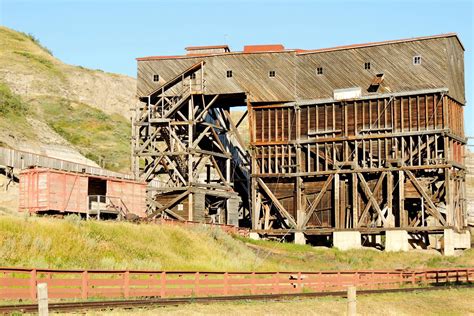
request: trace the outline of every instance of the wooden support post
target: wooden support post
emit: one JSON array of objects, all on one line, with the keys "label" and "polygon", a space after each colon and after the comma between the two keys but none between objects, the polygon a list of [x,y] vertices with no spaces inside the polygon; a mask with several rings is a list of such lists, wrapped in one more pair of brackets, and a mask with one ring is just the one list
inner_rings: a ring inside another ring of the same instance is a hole
[{"label": "wooden support post", "polygon": [[404,194],[404,190],[405,186],[404,181],[404,174],[403,170],[399,170],[398,173],[398,195],[399,221],[399,225],[400,227],[404,227],[406,226],[405,213],[404,200],[405,202]]},{"label": "wooden support post", "polygon": [[339,173],[334,175],[333,188],[334,192],[333,197],[333,204],[334,224],[336,229],[341,228],[340,225],[340,181],[340,177]]},{"label": "wooden support post", "polygon": [[454,202],[453,195],[453,189],[450,169],[446,168],[444,170],[444,174],[445,179],[444,181],[445,189],[445,193],[446,215],[446,220],[447,226],[452,226],[454,223],[453,200]]},{"label": "wooden support post", "polygon": [[295,180],[295,194],[296,218],[297,228],[301,229],[304,222],[305,216],[303,205],[303,200],[302,185],[303,181],[301,177],[296,177]]},{"label": "wooden support post", "polygon": [[[301,229],[302,228],[305,217],[303,203],[303,196],[302,187],[303,181],[301,177],[295,177],[295,198],[296,220],[297,228]],[[301,145],[298,143],[301,139],[301,111],[300,107],[296,106],[295,108],[296,122],[296,131],[295,135],[297,143],[295,147],[296,151],[296,173],[300,173],[302,168],[302,154]]]},{"label": "wooden support post", "polygon": [[[187,160],[188,176],[187,174],[188,180],[188,186],[194,181],[193,176],[193,155],[190,150],[192,145],[194,141],[194,99],[192,94],[188,102],[188,141],[187,146],[188,156]],[[194,205],[193,197],[193,193],[191,191],[188,196],[188,213],[187,220],[193,221]]]},{"label": "wooden support post", "polygon": [[38,311],[38,315],[41,316],[46,316],[49,314],[48,307],[48,290],[47,283],[39,283],[37,286],[37,291]]},{"label": "wooden support post", "polygon": [[[250,182],[251,182],[250,186],[251,194],[250,193],[251,202],[250,200],[251,206],[251,213],[252,229],[259,229],[258,225],[260,217],[260,205],[257,205],[257,188],[258,186],[257,181],[255,177],[252,177]],[[257,171],[257,164],[255,156],[255,152],[254,152],[251,158],[252,169],[254,173]]]},{"label": "wooden support post", "polygon": [[346,191],[347,185],[346,187],[346,183],[343,179],[343,181],[340,181],[340,206],[339,210],[340,216],[340,222],[341,228],[348,228],[348,223],[346,213],[347,210],[346,205]]},{"label": "wooden support post", "polygon": [[387,213],[388,225],[389,227],[393,227],[395,226],[393,208],[393,177],[394,179],[392,172],[387,172],[387,192],[386,190],[387,197],[387,201],[388,215]]},{"label": "wooden support post", "polygon": [[357,175],[358,174],[354,173],[350,176],[352,176],[352,180],[351,184],[352,190],[352,227],[356,229],[359,225],[358,219],[359,217],[359,213],[358,192],[358,182]]}]

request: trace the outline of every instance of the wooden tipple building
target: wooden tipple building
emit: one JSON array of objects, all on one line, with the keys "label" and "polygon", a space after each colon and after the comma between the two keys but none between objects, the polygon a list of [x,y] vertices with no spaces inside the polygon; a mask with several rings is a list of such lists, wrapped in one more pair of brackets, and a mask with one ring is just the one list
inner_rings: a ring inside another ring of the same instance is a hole
[{"label": "wooden tipple building", "polygon": [[[372,240],[369,235],[387,234],[386,238],[409,238],[413,244],[429,245],[428,234],[445,233],[444,239],[463,239],[466,219],[463,108],[465,101],[463,47],[456,34],[441,35],[314,50],[285,49],[282,45],[266,45],[246,46],[242,52],[231,52],[227,46],[188,47],[184,56],[157,56],[138,58],[138,104],[133,126],[133,145],[134,169],[136,176],[151,183],[151,216],[167,216],[179,219],[238,224],[249,223],[255,235],[294,236],[297,243],[306,239],[339,243],[341,248],[352,246],[343,233],[350,239]],[[244,146],[237,128],[246,115],[249,123],[250,145]],[[241,106],[247,107],[242,119],[232,120],[230,109]]]}]

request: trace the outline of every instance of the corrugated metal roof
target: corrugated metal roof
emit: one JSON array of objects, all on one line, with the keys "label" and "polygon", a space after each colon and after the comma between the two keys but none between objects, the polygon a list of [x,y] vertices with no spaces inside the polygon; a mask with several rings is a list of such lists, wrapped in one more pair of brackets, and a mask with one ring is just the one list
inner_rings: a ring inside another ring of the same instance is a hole
[{"label": "corrugated metal roof", "polygon": [[[285,49],[283,45],[279,44],[271,45],[249,45],[244,47],[244,51],[240,52],[213,53],[205,54],[195,54],[203,57],[233,54],[249,54],[271,52],[276,53],[283,52],[296,51],[298,55],[327,52],[340,50],[344,50],[385,45],[407,42],[418,41],[440,38],[455,37],[464,51],[465,49],[462,43],[456,33],[447,33],[443,34],[395,40],[390,40],[386,41],[347,45],[335,47],[310,50],[296,49]],[[173,56],[149,56],[136,58],[137,61],[142,61],[160,59],[168,59],[189,58],[194,56],[192,55],[177,55]],[[227,45],[217,45],[213,46],[195,46],[186,48],[187,51],[210,49],[220,49],[228,47]]]}]

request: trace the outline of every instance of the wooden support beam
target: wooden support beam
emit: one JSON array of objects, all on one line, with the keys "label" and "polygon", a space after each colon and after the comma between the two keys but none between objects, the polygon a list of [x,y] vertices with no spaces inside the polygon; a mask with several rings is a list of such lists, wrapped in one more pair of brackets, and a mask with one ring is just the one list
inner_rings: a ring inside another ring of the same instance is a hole
[{"label": "wooden support beam", "polygon": [[213,156],[209,156],[211,157],[211,161],[216,171],[216,172],[224,185],[225,186],[230,189],[232,189],[228,181],[224,175],[221,171],[217,162]]},{"label": "wooden support beam", "polygon": [[164,211],[165,212],[179,220],[184,221],[185,221],[185,219],[171,210],[169,209],[186,197],[190,192],[189,189],[176,197],[172,200],[166,204],[161,206],[161,207],[151,214],[148,215],[148,218],[154,218]]},{"label": "wooden support beam", "polygon": [[206,117],[205,117],[208,113],[208,111],[215,102],[218,99],[219,95],[215,95],[211,101],[206,105],[202,111],[195,119],[197,121],[202,120],[200,119],[205,120]]},{"label": "wooden support beam", "polygon": [[[382,212],[378,203],[374,197],[365,179],[362,174],[358,173],[357,175],[358,175],[360,181],[361,187],[367,198],[371,201],[372,205],[377,212],[377,213],[379,217],[382,221],[384,226],[386,226],[386,220]],[[379,179],[385,176],[384,172]]]},{"label": "wooden support beam", "polygon": [[446,225],[446,221],[443,217],[442,215],[434,204],[430,197],[423,188],[411,171],[407,170],[405,172],[408,176],[410,180],[413,184],[417,190],[423,197],[425,202],[426,202],[427,210],[430,214],[440,221],[441,225]]},{"label": "wooden support beam", "polygon": [[257,181],[260,186],[265,192],[268,195],[272,202],[276,207],[280,214],[289,221],[290,227],[295,228],[297,227],[296,223],[294,219],[283,206],[280,202],[268,187],[263,181],[262,179],[258,178],[257,177]]},{"label": "wooden support beam", "polygon": [[245,111],[241,117],[235,125],[236,128],[238,128],[248,114],[248,109],[246,110]]},{"label": "wooden support beam", "polygon": [[[370,193],[372,196],[378,193],[378,192],[382,186],[386,173],[384,172],[383,171],[380,175],[379,179],[378,179],[375,187],[372,193],[371,191]],[[368,196],[369,200],[364,209],[359,219],[359,222],[365,221],[364,220],[367,215],[370,208],[374,202],[375,199],[370,199]],[[377,201],[376,204],[378,205]],[[361,176],[360,173],[359,176]],[[376,208],[375,205],[374,208]]]},{"label": "wooden support beam", "polygon": [[309,209],[307,209],[306,214],[306,216],[302,225],[302,227],[306,227],[306,226],[319,203],[326,192],[334,177],[334,175],[329,175],[322,187],[321,190],[310,205]]}]

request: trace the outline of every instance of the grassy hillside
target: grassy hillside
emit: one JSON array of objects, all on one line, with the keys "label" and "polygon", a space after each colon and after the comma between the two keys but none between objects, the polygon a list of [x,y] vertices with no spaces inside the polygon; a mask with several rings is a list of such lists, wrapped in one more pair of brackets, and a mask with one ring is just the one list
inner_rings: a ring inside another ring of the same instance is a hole
[{"label": "grassy hillside", "polygon": [[56,132],[77,148],[83,155],[92,160],[98,162],[107,169],[128,171],[130,164],[130,144],[131,130],[130,123],[123,117],[117,114],[108,115],[101,111],[84,104],[60,98],[34,98],[30,103],[35,104],[36,112],[40,118],[44,121]]},{"label": "grassy hillside", "polygon": [[59,146],[57,155],[61,158],[62,152],[71,149],[99,164],[113,170],[127,172],[130,167],[129,157],[130,127],[128,111],[134,101],[135,80],[128,77],[64,64],[53,56],[49,50],[40,44],[34,36],[15,31],[0,26],[0,145],[25,150],[31,150],[43,154],[46,149],[50,151]]},{"label": "grassy hillside", "polygon": [[79,221],[74,218],[64,220],[56,219],[11,217],[0,217],[0,266],[105,269],[144,269],[229,271],[302,270],[381,269],[436,267],[461,267],[474,266],[474,250],[470,250],[458,257],[444,257],[439,255],[416,252],[400,253],[388,253],[371,250],[358,250],[343,252],[336,249],[316,248],[309,246],[277,243],[269,241],[254,241],[239,237],[232,237],[218,230],[203,227],[187,228],[164,226],[153,224],[140,224],[85,221]]},{"label": "grassy hillside", "polygon": [[[20,97],[12,93],[9,87],[0,81],[0,133],[14,133],[19,136],[28,137],[34,137],[34,133],[32,133],[26,118],[29,111],[29,107],[27,103],[23,101]],[[5,144],[0,137],[0,146],[5,146],[8,144]]]}]

